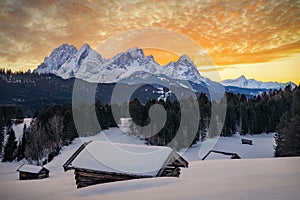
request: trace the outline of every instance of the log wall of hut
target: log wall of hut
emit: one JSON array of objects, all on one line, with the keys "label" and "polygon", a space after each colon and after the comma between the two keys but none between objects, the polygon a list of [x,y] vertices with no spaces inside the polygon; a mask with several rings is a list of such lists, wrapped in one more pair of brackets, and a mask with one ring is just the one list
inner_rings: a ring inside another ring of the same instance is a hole
[{"label": "log wall of hut", "polygon": [[49,171],[43,170],[41,172],[37,173],[24,172],[20,171],[19,174],[19,180],[26,180],[41,179],[49,177]]},{"label": "log wall of hut", "polygon": [[180,175],[180,168],[175,166],[168,165],[163,171],[161,175],[159,176],[164,177],[179,177]]},{"label": "log wall of hut", "polygon": [[179,177],[180,175],[180,171],[181,171],[180,167],[188,167],[188,162],[183,159],[178,154],[173,152],[170,156],[169,158],[166,162],[164,166],[161,170],[159,174],[156,176],[163,177],[161,176],[175,177]]},{"label": "log wall of hut", "polygon": [[[84,169],[75,169],[74,173],[76,182],[77,188],[80,188],[98,184],[111,182],[129,180],[133,179],[148,178],[154,178],[151,176],[146,176],[132,175],[117,173],[102,172]],[[180,166],[173,163],[165,167],[160,175],[162,177],[179,177],[181,169],[178,167]]]},{"label": "log wall of hut", "polygon": [[75,171],[74,171],[77,188],[80,188],[89,186],[97,184],[112,182],[119,181],[129,180],[133,179],[146,178],[150,178],[150,176],[145,176],[131,175],[115,173],[103,172],[96,171],[84,169],[75,169]]},{"label": "log wall of hut", "polygon": [[50,177],[49,176],[49,172],[45,171],[42,171],[42,172],[38,174],[38,179],[42,179]]}]

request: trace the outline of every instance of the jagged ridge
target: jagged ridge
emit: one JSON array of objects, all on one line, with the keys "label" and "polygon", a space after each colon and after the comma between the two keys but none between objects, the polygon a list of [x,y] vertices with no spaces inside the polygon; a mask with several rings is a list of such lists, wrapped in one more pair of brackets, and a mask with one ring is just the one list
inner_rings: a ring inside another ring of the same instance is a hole
[{"label": "jagged ridge", "polygon": [[127,78],[135,72],[145,72],[157,75],[164,75],[173,79],[188,80],[197,83],[205,80],[199,73],[195,65],[188,56],[184,55],[175,62],[171,62],[164,66],[162,66],[155,62],[153,56],[145,56],[143,50],[138,48],[129,49],[128,51],[120,53],[109,59],[104,59],[97,52],[93,50],[86,43],[79,51],[73,46],[65,44],[54,50],[49,57],[45,58],[44,62],[33,71],[36,73],[45,73],[54,74],[63,78],[68,79],[72,77],[76,77],[90,82],[113,83]]},{"label": "jagged ridge", "polygon": [[[155,62],[153,56],[146,56],[141,48],[133,48],[126,51],[122,52],[111,58],[105,59],[87,44],[85,44],[78,50],[73,45],[63,44],[52,52],[49,57],[45,58],[43,63],[38,66],[34,71],[35,73],[44,74],[54,74],[64,79],[68,79],[74,77],[82,79],[89,82],[110,83],[122,82],[127,81],[130,85],[130,80],[139,79],[140,81],[143,77],[148,78],[150,74],[157,76],[161,76],[172,79],[188,81],[199,84],[205,83],[207,84],[216,83],[200,75],[195,65],[187,55],[183,55],[175,62],[171,62],[163,66],[162,66]],[[295,88],[295,84],[291,82],[286,83],[270,82],[263,82],[252,79],[248,79],[244,76],[234,79],[225,80],[220,83],[226,86],[230,86],[251,89],[275,89],[284,88],[290,84]]]}]

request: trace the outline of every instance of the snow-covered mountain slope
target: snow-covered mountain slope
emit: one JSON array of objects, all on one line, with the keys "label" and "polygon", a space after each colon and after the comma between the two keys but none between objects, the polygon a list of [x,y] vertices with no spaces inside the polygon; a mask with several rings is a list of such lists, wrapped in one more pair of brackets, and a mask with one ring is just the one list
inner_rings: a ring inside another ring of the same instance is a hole
[{"label": "snow-covered mountain slope", "polygon": [[200,83],[201,81],[205,82],[206,80],[206,78],[202,77],[198,71],[194,63],[190,59],[187,55],[183,55],[175,62],[171,62],[164,66],[165,67],[160,68],[160,73],[172,78],[182,80],[188,80],[195,83]]},{"label": "snow-covered mountain slope", "polygon": [[225,86],[232,86],[242,88],[261,89],[277,89],[281,88],[284,89],[287,85],[291,85],[294,88],[296,85],[294,83],[290,82],[285,83],[273,82],[266,82],[258,81],[254,79],[245,79],[247,78],[243,75],[236,79],[231,79],[225,80],[220,83],[224,85]]},{"label": "snow-covered mountain slope", "polygon": [[45,58],[43,63],[42,63],[33,71],[40,74],[45,74],[49,73],[57,75],[58,70],[62,67],[63,64],[71,58],[74,54],[78,52],[78,50],[72,45],[64,44],[59,47],[53,50],[53,51],[50,55],[50,56]]},{"label": "snow-covered mountain slope", "polygon": [[74,77],[75,77],[82,65],[87,66],[97,66],[102,64],[103,60],[101,56],[93,50],[92,50],[88,44],[83,45],[79,51],[74,46],[70,46],[65,44],[56,49],[51,53],[49,57],[45,58],[44,62],[34,70],[35,73],[54,74],[64,79],[68,79]]},{"label": "snow-covered mountain slope", "polygon": [[88,60],[82,64],[80,69],[76,76],[76,77],[90,82],[111,83],[115,83],[129,76],[133,73],[139,71],[145,71],[153,74],[157,73],[158,69],[157,69],[159,65],[154,61],[152,57],[145,56],[142,50],[137,48],[135,48],[119,54],[109,59],[104,60],[104,62],[100,63],[95,60]]},{"label": "snow-covered mountain slope", "polygon": [[103,59],[97,52],[93,50],[86,44],[79,50],[72,46],[70,46],[65,44],[54,50],[34,72],[39,73],[51,73],[66,79],[73,77],[79,78],[89,82],[114,83],[127,78],[135,72],[145,72],[156,75],[163,75],[172,79],[185,80],[191,81],[199,84],[202,81],[207,81],[199,73],[195,65],[188,56],[184,55],[175,62],[171,62],[164,66],[162,66],[155,62],[152,56],[145,56],[143,50],[138,48],[129,49],[129,50],[118,54],[110,59]]}]

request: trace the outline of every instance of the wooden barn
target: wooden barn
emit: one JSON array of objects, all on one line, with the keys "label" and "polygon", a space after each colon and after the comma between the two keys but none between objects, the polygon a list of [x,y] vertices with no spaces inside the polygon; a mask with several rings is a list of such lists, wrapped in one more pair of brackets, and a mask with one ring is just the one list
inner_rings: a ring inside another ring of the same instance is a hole
[{"label": "wooden barn", "polygon": [[144,178],[161,177],[166,176],[179,177],[181,167],[186,168],[188,167],[188,162],[176,152],[168,147],[149,146],[139,145],[121,144],[99,141],[85,143],[69,158],[63,166],[65,171],[74,170],[77,188],[79,188],[97,184],[134,179]]},{"label": "wooden barn", "polygon": [[49,170],[46,168],[41,166],[29,165],[21,165],[17,170],[19,173],[19,180],[26,180],[39,179],[43,179],[49,177]]}]

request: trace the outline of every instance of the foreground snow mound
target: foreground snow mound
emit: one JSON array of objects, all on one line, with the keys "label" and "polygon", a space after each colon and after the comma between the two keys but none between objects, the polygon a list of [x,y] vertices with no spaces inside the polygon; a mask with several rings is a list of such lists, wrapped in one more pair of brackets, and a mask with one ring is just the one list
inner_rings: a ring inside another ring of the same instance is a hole
[{"label": "foreground snow mound", "polygon": [[[272,200],[293,199],[297,200],[300,199],[299,189],[300,187],[300,171],[299,167],[300,163],[300,158],[280,158],[276,159],[272,158],[265,159],[217,160],[192,161],[188,169],[183,169],[180,178],[161,177],[161,178],[142,179],[96,185],[85,188],[76,189],[73,171],[64,172],[62,166],[65,162],[78,148],[84,142],[98,140],[109,141],[120,143],[142,145],[146,145],[144,141],[132,136],[127,135],[117,128],[106,130],[95,136],[75,139],[74,143],[64,148],[59,156],[55,157],[53,161],[45,166],[50,170],[50,178],[39,180],[22,181],[18,180],[18,172],[15,172],[22,163],[18,162],[14,163],[0,163],[0,185],[1,199],[19,200],[20,199],[30,199],[34,200],[41,199],[47,200],[58,199],[91,199],[110,199],[114,200],[125,199],[160,199],[164,200],[203,199],[211,200],[228,199],[241,199],[245,200],[260,199]],[[257,157],[265,151],[273,151],[272,142],[273,142],[272,135],[263,134],[255,136],[245,136],[249,139],[253,139],[253,146],[240,144],[240,136],[236,136],[231,138],[221,138],[214,148],[226,150],[238,150],[242,157],[246,155],[250,158],[253,156]],[[200,142],[185,153],[190,156],[191,161],[194,153],[198,156],[193,159],[199,160],[199,148]],[[251,153],[250,149],[256,149],[254,154]]]},{"label": "foreground snow mound", "polygon": [[255,199],[274,200],[283,200],[281,199],[298,200],[300,197],[299,191],[300,185],[300,171],[298,166],[300,165],[300,158],[284,158],[274,159],[231,160],[221,160],[197,161],[191,162],[188,169],[183,170],[181,178],[163,178],[141,179],[97,185],[79,189],[75,189],[74,177],[73,173],[64,173],[57,176],[58,172],[54,170],[50,172],[50,178],[41,180],[23,181],[17,180],[17,163],[0,163],[0,183],[1,199],[8,199],[12,200],[23,199],[42,199],[46,200],[59,199],[109,199],[113,200],[126,199],[152,199],[171,200],[196,199],[217,200],[221,199],[228,200],[236,199],[251,200]]}]

